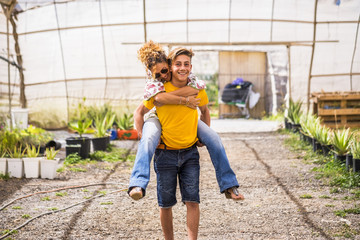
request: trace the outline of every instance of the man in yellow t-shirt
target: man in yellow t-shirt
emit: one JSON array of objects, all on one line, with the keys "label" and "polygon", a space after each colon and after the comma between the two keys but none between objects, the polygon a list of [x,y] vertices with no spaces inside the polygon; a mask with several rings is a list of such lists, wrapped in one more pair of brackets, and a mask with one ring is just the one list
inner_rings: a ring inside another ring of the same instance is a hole
[{"label": "man in yellow t-shirt", "polygon": [[[197,239],[200,214],[199,205],[200,201],[199,194],[199,154],[196,147],[197,141],[198,111],[182,105],[164,105],[160,107],[156,106],[156,112],[162,127],[161,142],[155,152],[154,161],[154,168],[157,175],[157,188],[158,202],[160,209],[160,219],[165,239],[173,239],[173,225],[172,208],[177,202],[176,197],[177,177],[179,180],[179,184],[182,200],[186,204],[187,210],[187,221],[188,239]],[[172,76],[171,81],[164,84],[165,92],[171,92],[183,87],[187,86],[188,76],[192,68],[191,59],[193,55],[193,51],[183,48],[177,48],[170,52],[169,57],[171,61],[171,66]],[[208,99],[205,90],[200,90],[197,96],[200,100],[199,107],[201,115],[200,119],[208,125],[210,125],[210,115],[207,107]],[[144,101],[144,105],[149,109],[155,107],[153,98],[148,101]]]}]

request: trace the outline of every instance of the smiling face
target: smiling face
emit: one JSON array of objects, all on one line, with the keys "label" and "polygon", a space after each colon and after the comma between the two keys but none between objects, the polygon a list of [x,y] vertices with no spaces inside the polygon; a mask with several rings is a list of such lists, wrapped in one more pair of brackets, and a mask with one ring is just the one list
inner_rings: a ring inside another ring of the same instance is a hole
[{"label": "smiling face", "polygon": [[171,80],[174,86],[178,87],[182,87],[186,85],[187,85],[187,80],[192,68],[191,62],[191,58],[188,56],[183,54],[178,56],[177,56],[172,63],[171,69],[172,71],[172,78]]},{"label": "smiling face", "polygon": [[163,63],[158,63],[153,67],[152,71],[152,75],[154,79],[157,79],[165,81],[170,81],[171,79],[171,75],[168,63],[166,62],[161,62]]}]

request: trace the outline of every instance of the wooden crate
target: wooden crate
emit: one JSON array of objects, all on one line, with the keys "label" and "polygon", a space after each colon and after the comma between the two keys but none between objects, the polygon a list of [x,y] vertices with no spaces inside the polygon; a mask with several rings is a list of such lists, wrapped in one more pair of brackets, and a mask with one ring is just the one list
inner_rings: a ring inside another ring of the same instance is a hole
[{"label": "wooden crate", "polygon": [[348,127],[355,128],[360,127],[360,92],[322,92],[320,93],[312,93],[313,104],[314,102],[313,108],[314,114],[316,114],[322,119],[322,123],[329,127],[334,128]]}]

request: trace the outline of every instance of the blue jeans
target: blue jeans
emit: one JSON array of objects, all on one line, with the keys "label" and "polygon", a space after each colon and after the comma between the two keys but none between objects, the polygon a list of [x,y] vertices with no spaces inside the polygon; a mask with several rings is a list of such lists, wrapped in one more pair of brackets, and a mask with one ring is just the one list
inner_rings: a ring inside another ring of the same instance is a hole
[{"label": "blue jeans", "polygon": [[168,208],[174,206],[177,202],[176,197],[177,179],[179,179],[179,186],[182,198],[182,202],[193,202],[200,203],[199,190],[199,177],[200,171],[199,158],[199,154],[196,146],[195,145],[189,148],[178,150],[166,150],[158,149],[155,151],[154,162],[154,169],[157,175],[157,189],[158,205],[163,208]]},{"label": "blue jeans", "polygon": [[[150,179],[150,163],[153,155],[159,142],[161,134],[161,126],[158,119],[151,118],[146,120],[143,127],[142,137],[140,141],[132,173],[130,179],[129,188],[138,186],[146,190],[146,188]],[[197,132],[199,140],[207,147],[210,156],[215,169],[217,181],[221,192],[223,192],[227,189],[233,187],[238,187],[239,185],[235,174],[231,168],[223,145],[219,136],[216,132],[199,119],[198,124],[198,132]]]}]

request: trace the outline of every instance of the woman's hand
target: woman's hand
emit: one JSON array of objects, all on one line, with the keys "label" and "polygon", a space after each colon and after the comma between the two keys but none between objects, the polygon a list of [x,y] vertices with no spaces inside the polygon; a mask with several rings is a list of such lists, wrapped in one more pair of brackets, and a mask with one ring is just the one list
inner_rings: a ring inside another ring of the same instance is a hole
[{"label": "woman's hand", "polygon": [[197,109],[198,106],[200,102],[200,98],[196,98],[196,96],[190,96],[186,97],[186,106],[192,109]]}]

